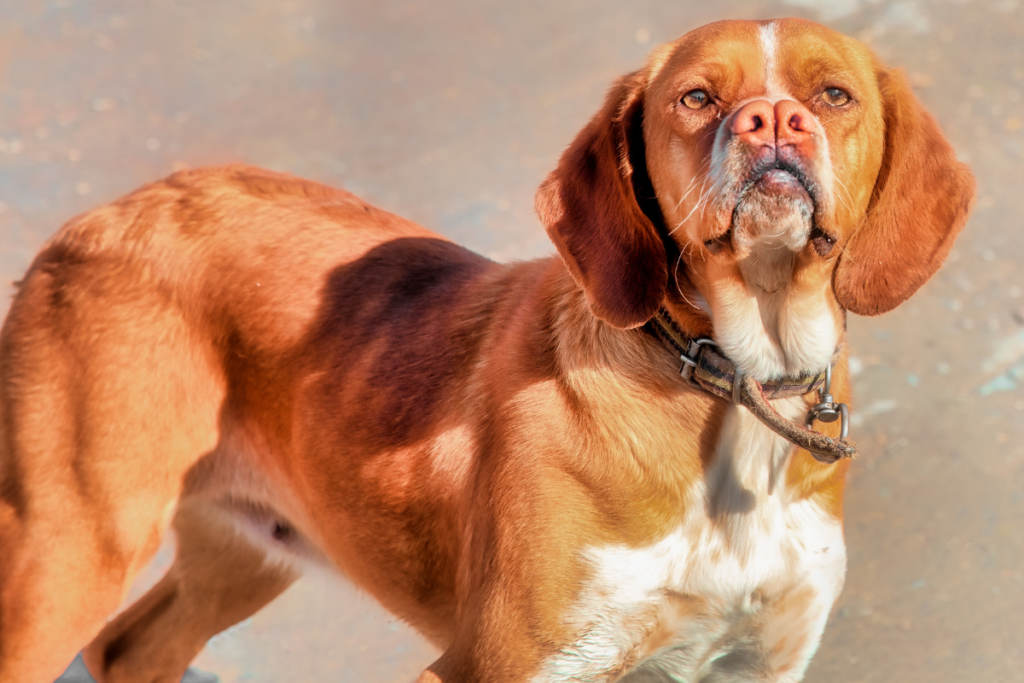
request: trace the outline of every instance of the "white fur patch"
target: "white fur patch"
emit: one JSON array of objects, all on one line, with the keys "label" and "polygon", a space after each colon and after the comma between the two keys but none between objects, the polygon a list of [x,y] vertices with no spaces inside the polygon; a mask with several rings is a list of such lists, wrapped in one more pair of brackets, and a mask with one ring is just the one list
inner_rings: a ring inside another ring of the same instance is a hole
[{"label": "white fur patch", "polygon": [[748,288],[733,282],[719,284],[715,299],[712,304],[715,338],[718,345],[743,374],[764,381],[785,375],[786,359],[774,328],[777,317],[777,295],[769,297],[768,305],[763,310],[758,297]]},{"label": "white fur patch", "polygon": [[[784,472],[792,447],[743,408],[729,409],[715,461],[705,477],[692,490],[683,522],[661,540],[642,549],[616,545],[589,548],[584,553],[594,569],[594,578],[566,621],[579,635],[574,644],[549,660],[533,681],[595,681],[613,679],[638,660],[634,671],[658,671],[677,680],[697,680],[726,665],[732,671],[771,672],[765,680],[799,681],[816,648],[829,611],[842,586],[845,574],[845,550],[841,525],[808,500],[795,500],[784,485]],[[781,412],[795,414],[803,409],[800,401],[779,401]],[[646,639],[667,632],[652,649]]]},{"label": "white fur patch", "polygon": [[781,345],[785,353],[787,374],[792,376],[819,371],[829,363],[839,342],[839,331],[833,314],[826,302],[831,282],[825,282],[820,296],[808,296],[800,299],[788,298],[779,314],[778,329]]},{"label": "white fur patch", "polygon": [[778,100],[788,96],[781,84],[777,68],[778,56],[778,45],[777,24],[772,20],[761,26],[758,31],[759,39],[764,59],[765,68],[764,79],[767,99],[773,103]]},{"label": "white fur patch", "polygon": [[746,286],[732,282],[719,284],[712,306],[715,336],[718,345],[743,373],[761,381],[768,381],[784,376],[797,376],[821,371],[829,364],[838,343],[840,333],[833,313],[828,304],[828,282],[824,283],[820,293],[792,296],[788,281],[792,268],[791,263],[775,263],[773,267],[788,280],[775,291],[767,291],[756,284],[757,275],[741,265]]}]

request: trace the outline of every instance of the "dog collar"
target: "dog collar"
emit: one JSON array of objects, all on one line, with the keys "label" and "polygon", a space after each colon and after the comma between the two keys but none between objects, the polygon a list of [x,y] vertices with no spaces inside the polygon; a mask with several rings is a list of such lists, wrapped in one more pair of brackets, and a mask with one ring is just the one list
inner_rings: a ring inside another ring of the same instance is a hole
[{"label": "dog collar", "polygon": [[[848,408],[845,403],[835,403],[830,393],[831,369],[839,356],[839,348],[823,373],[793,377],[784,377],[773,383],[764,384],[742,374],[711,339],[686,337],[665,309],[660,309],[648,324],[652,330],[681,359],[680,375],[693,386],[747,408],[768,427],[794,444],[809,451],[818,461],[831,464],[842,458],[850,458],[856,454],[856,445],[848,436]],[[771,400],[801,396],[819,391],[821,400],[808,412],[806,427],[780,415],[771,404]],[[833,422],[837,419],[841,420],[841,434],[838,440],[811,429],[814,421]]]}]

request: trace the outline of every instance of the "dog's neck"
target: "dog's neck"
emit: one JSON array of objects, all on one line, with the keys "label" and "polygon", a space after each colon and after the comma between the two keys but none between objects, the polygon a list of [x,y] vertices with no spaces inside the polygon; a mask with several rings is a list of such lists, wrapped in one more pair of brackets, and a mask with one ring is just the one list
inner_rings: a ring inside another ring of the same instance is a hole
[{"label": "dog's neck", "polygon": [[[722,353],[713,339],[687,337],[663,307],[648,323],[647,328],[665,343],[666,350],[680,359],[680,375],[693,387],[746,408],[767,427],[790,442],[811,452],[818,461],[829,463],[855,455],[855,446],[848,438],[848,411],[844,403],[834,401],[831,392],[831,368],[840,357],[838,348],[824,371],[779,378],[770,384],[764,384],[744,375],[736,365]],[[785,398],[805,398],[817,392],[821,401],[798,422],[775,407]],[[840,439],[834,439],[811,428],[814,421],[831,422],[841,417]]]},{"label": "dog's neck", "polygon": [[[795,448],[744,408],[694,388],[679,376],[679,359],[667,350],[663,341],[645,329],[620,330],[593,317],[584,294],[558,261],[552,271],[559,294],[551,325],[559,350],[557,363],[567,383],[597,424],[616,423],[623,433],[637,434],[635,457],[657,459],[661,457],[700,463],[704,469],[721,460],[739,458],[759,472],[756,476],[765,493],[776,485],[783,472],[796,476],[805,492],[816,491],[828,478],[827,471],[840,466],[818,463],[804,452],[795,467],[789,466],[789,456]],[[694,337],[711,332],[710,320],[694,307],[675,300],[666,305],[684,334]],[[815,398],[807,396],[773,401],[774,407],[789,421],[802,421]],[[840,370],[835,385],[836,400],[844,400],[847,392],[845,370]],[[682,433],[681,426],[698,433],[703,423],[705,431],[701,437],[674,441]],[[744,427],[731,438],[723,426]],[[756,462],[771,463],[771,476]],[[838,422],[833,430],[822,429],[838,437]],[[750,439],[764,431],[763,438]]]}]

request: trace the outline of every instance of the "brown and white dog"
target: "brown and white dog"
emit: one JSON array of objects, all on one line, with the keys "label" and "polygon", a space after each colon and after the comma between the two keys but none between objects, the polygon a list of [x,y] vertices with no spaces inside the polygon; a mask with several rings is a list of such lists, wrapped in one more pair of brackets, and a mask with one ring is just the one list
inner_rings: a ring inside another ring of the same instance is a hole
[{"label": "brown and white dog", "polygon": [[[807,21],[713,23],[655,51],[644,68],[620,79],[538,192],[538,212],[562,257],[500,266],[337,189],[243,166],[182,172],[73,220],[48,242],[19,287],[0,340],[0,682],[46,683],[85,645],[85,662],[98,681],[176,681],[210,636],[251,614],[283,591],[309,562],[338,569],[444,650],[420,681],[796,681],[802,677],[845,576],[841,499],[848,460],[823,464],[735,404],[691,385],[679,373],[680,360],[650,328],[657,313],[688,338],[707,337],[757,386],[820,373],[836,359],[831,389],[838,401],[848,396],[844,333],[846,312],[876,315],[903,302],[937,270],[969,213],[974,182],[899,73],[885,68],[862,44]],[[177,531],[178,559],[156,588],[107,624],[134,576],[152,555],[169,525]],[[816,396],[811,394],[772,401],[780,416],[802,424]]]}]

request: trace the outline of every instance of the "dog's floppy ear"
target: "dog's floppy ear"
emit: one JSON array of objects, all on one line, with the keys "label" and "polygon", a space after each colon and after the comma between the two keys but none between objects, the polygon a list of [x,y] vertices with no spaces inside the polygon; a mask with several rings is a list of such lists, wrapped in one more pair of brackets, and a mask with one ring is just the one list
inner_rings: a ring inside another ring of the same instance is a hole
[{"label": "dog's floppy ear", "polygon": [[965,223],[974,198],[975,182],[970,170],[956,159],[953,149],[943,136],[936,122],[919,103],[904,75],[899,71],[879,69],[879,85],[883,98],[885,132],[883,160],[865,220],[845,247],[835,271],[834,288],[839,304],[852,312],[864,315],[875,315],[891,310],[908,298],[935,273],[948,254],[955,238]]},{"label": "dog's floppy ear", "polygon": [[613,86],[602,109],[579,134],[562,156],[557,167],[542,184],[536,196],[536,210],[574,279],[583,288],[593,315],[619,328],[635,328],[649,320],[659,308],[666,291],[668,271],[666,251],[661,236],[638,202],[637,188],[652,195],[641,199],[649,210],[657,211],[646,173],[642,133],[643,99],[646,83],[645,72],[637,72],[624,77]]}]

